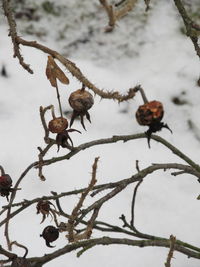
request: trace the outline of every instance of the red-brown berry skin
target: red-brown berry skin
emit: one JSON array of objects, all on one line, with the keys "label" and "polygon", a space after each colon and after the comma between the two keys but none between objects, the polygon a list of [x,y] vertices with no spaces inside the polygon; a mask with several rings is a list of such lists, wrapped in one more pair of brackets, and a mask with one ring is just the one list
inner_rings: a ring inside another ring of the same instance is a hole
[{"label": "red-brown berry skin", "polygon": [[49,130],[53,133],[59,133],[65,130],[65,128],[66,130],[68,126],[68,122],[67,119],[66,119],[62,117],[57,117],[59,118],[56,118],[50,121],[48,125]]},{"label": "red-brown berry skin", "polygon": [[94,102],[93,96],[87,91],[81,89],[75,90],[77,91],[72,92],[69,98],[69,103],[70,105],[73,109],[75,111],[83,114],[93,106]]},{"label": "red-brown berry skin", "polygon": [[12,181],[11,177],[7,174],[3,174],[5,175],[0,176],[0,189],[4,189],[9,188],[12,186]]},{"label": "red-brown berry skin", "polygon": [[8,201],[8,195],[9,197],[10,191],[11,193],[13,189],[11,188],[12,184],[12,180],[10,176],[7,174],[2,174],[4,175],[0,176],[0,196],[5,197],[6,197]]},{"label": "red-brown berry skin", "polygon": [[152,123],[159,122],[162,120],[164,113],[163,106],[161,102],[157,101],[154,100],[144,104],[144,105],[139,106],[138,111],[137,109],[136,116],[137,122],[141,125],[146,125],[148,126],[152,124]]}]

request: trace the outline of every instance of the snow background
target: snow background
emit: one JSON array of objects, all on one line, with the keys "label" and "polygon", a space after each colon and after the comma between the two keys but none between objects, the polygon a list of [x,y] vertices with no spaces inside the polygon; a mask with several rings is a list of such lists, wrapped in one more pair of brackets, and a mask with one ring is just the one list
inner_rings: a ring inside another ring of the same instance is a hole
[{"label": "snow background", "polygon": [[[92,4],[88,1],[81,1],[77,9],[75,1],[69,0],[67,9],[62,8],[62,16],[44,16],[38,21],[30,22],[24,19],[18,22],[19,33],[25,38],[37,40],[66,55],[81,69],[85,76],[99,87],[108,90],[117,90],[123,93],[137,84],[141,84],[150,100],[160,100],[165,106],[165,115],[163,121],[167,123],[173,131],[172,135],[165,129],[158,134],[176,146],[199,164],[200,149],[199,106],[200,88],[196,85],[199,74],[199,60],[189,39],[181,33],[182,21],[177,12],[172,1],[163,0],[154,2],[149,13],[145,15],[143,2],[137,5],[134,11],[120,21],[112,34],[103,33],[108,19],[98,4]],[[34,76],[27,73],[12,56],[12,44],[7,35],[8,30],[2,15],[0,30],[0,63],[5,64],[9,78],[0,77],[0,118],[1,122],[0,159],[1,164],[15,182],[26,167],[37,159],[37,146],[44,147],[43,132],[39,116],[39,107],[54,104],[58,113],[58,108],[55,90],[50,85],[45,76],[47,55],[31,48],[20,47],[26,62],[30,64],[34,71]],[[151,141],[151,149],[149,150],[145,139],[94,147],[79,153],[68,161],[59,162],[43,169],[47,179],[44,183],[40,181],[35,170],[31,170],[21,184],[22,190],[18,192],[17,201],[48,195],[53,191],[62,192],[85,187],[89,181],[94,157],[100,156],[97,176],[99,184],[127,178],[135,173],[135,161],[139,159],[140,169],[155,163],[183,162],[161,144]],[[196,199],[199,194],[199,183],[189,174],[174,177],[168,172],[158,171],[148,176],[140,187],[137,198],[135,226],[143,232],[168,238],[172,234],[183,241],[199,246],[199,203]],[[133,134],[143,132],[147,129],[138,125],[134,113],[143,102],[139,93],[132,101],[118,105],[115,101],[103,100],[96,96],[94,105],[90,112],[92,124],[86,123],[87,133],[82,128],[77,120],[72,127],[82,131],[82,135],[75,133],[70,134],[75,145],[102,138],[123,134]],[[168,250],[163,248],[139,248],[113,245],[107,247],[99,246],[87,251],[78,259],[75,252],[65,255],[45,265],[63,267],[67,265],[76,267],[83,266],[118,266],[124,265],[128,267],[164,266]],[[55,241],[56,249],[47,248],[40,235],[45,226],[52,224],[50,217],[40,226],[41,215],[36,216],[36,210],[34,205],[14,218],[10,225],[10,235],[12,240],[16,240],[29,248],[29,257],[52,252],[66,244],[65,234],[61,234],[59,239]],[[131,186],[114,199],[104,205],[97,219],[122,226],[119,218],[123,212],[130,221],[130,208],[133,186]],[[69,73],[70,82],[69,86],[59,85],[62,103],[65,111],[69,110],[68,98],[70,93],[82,86]],[[175,252],[175,257],[172,261],[172,267],[198,267],[198,261]],[[64,210],[70,212],[79,197],[62,198]],[[31,24],[46,34],[39,37],[27,35],[26,28]],[[54,146],[45,158],[67,154],[63,148],[57,153]],[[175,105],[172,100],[175,96],[188,103],[182,105]],[[188,124],[189,119],[195,124],[195,132],[191,130]],[[79,9],[84,14],[82,23],[77,15]],[[93,237],[108,235],[94,231]],[[0,238],[2,244],[4,244],[3,228]],[[84,38],[90,38],[86,43],[78,42]],[[1,198],[1,206],[7,203],[5,198]],[[58,38],[58,32],[63,32],[64,37]],[[22,255],[21,248],[14,251]],[[66,16],[69,26],[66,28]],[[92,29],[92,38],[88,32]],[[28,0],[30,5],[35,2]],[[63,6],[65,1],[59,1]],[[103,193],[96,197],[102,197]]]}]

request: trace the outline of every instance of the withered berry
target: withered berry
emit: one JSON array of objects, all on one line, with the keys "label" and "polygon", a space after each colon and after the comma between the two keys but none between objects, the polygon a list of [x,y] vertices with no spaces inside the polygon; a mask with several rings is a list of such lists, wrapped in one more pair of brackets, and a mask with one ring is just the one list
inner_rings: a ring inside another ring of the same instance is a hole
[{"label": "withered berry", "polygon": [[4,197],[5,195],[8,201],[8,197],[10,193],[11,192],[14,190],[10,187],[12,186],[12,181],[11,177],[7,174],[2,174],[4,175],[0,176],[0,195]]},{"label": "withered berry", "polygon": [[68,127],[68,123],[67,119],[62,117],[57,117],[59,118],[55,118],[49,122],[48,126],[49,130],[53,133],[59,133],[66,129]]},{"label": "withered berry", "polygon": [[158,121],[158,122],[162,120],[164,113],[163,106],[161,102],[157,101],[153,101],[146,103],[143,105],[139,106],[139,107],[136,113],[136,118],[139,124],[142,125],[149,125],[156,121]]},{"label": "withered berry", "polygon": [[51,246],[50,243],[54,241],[59,237],[59,233],[58,229],[53,226],[50,225],[50,226],[45,227],[45,228],[40,236],[44,238],[46,242],[46,245],[49,247],[53,247],[55,246]]},{"label": "withered berry", "polygon": [[157,101],[154,100],[146,103],[143,105],[139,106],[138,111],[137,109],[136,116],[137,122],[141,125],[145,126],[149,126],[149,128],[146,132],[149,148],[150,146],[150,140],[152,133],[154,133],[161,130],[162,128],[166,128],[170,130],[172,132],[168,125],[161,122],[162,118],[163,118],[164,112],[163,106],[161,102]]},{"label": "withered berry", "polygon": [[76,117],[80,116],[82,126],[85,130],[84,120],[83,118],[85,115],[89,122],[91,122],[89,113],[88,112],[89,109],[93,106],[94,102],[93,96],[87,91],[85,91],[85,88],[84,85],[82,89],[75,90],[77,91],[72,92],[69,98],[69,103],[73,110],[72,119],[71,117],[70,126],[71,127]]}]

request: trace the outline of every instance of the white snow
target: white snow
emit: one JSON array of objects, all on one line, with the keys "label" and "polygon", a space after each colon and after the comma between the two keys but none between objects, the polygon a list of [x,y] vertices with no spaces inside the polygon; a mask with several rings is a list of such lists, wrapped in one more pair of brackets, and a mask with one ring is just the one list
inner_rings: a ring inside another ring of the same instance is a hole
[{"label": "white snow", "polygon": [[[160,100],[165,106],[165,115],[163,121],[167,123],[173,131],[173,134],[164,129],[157,134],[176,146],[198,164],[200,156],[200,142],[195,138],[195,134],[189,129],[188,120],[192,121],[200,131],[199,101],[200,95],[200,89],[196,84],[199,74],[199,60],[189,39],[180,33],[180,26],[182,22],[172,2],[162,0],[153,5],[144,27],[138,29],[136,41],[132,37],[130,28],[132,21],[126,17],[119,22],[117,27],[113,33],[107,35],[103,34],[104,21],[99,22],[98,27],[102,30],[98,40],[105,39],[106,45],[98,46],[96,40],[79,47],[70,53],[70,57],[88,78],[99,87],[108,90],[117,90],[123,93],[137,84],[141,84],[150,100]],[[0,150],[0,163],[11,176],[15,182],[27,166],[37,160],[38,146],[44,147],[42,127],[39,116],[39,107],[54,104],[58,115],[58,108],[55,89],[51,87],[45,75],[47,56],[37,49],[21,47],[25,62],[30,64],[34,71],[34,75],[28,74],[12,56],[12,45],[7,33],[7,25],[0,25],[0,63],[5,65],[8,72],[9,78],[0,77],[0,113],[1,127]],[[41,182],[37,176],[37,170],[31,170],[20,185],[22,189],[18,192],[16,201],[49,195],[51,191],[63,192],[84,187],[88,184],[91,172],[91,166],[96,156],[100,156],[97,175],[98,183],[114,182],[129,177],[135,173],[135,161],[139,159],[140,169],[155,163],[184,162],[161,144],[151,141],[151,149],[148,148],[146,139],[141,139],[125,143],[119,142],[115,144],[98,146],[83,151],[73,157],[68,161],[63,161],[44,168],[46,182]],[[143,232],[167,238],[172,234],[183,241],[199,246],[199,222],[200,218],[199,203],[196,199],[199,194],[199,184],[192,176],[187,174],[175,177],[170,175],[170,171],[159,171],[147,176],[140,188],[137,196],[136,215],[136,226]],[[96,95],[94,107],[90,111],[92,124],[86,123],[87,132],[83,130],[79,122],[75,121],[73,128],[83,131],[81,135],[77,133],[71,133],[75,146],[89,141],[124,134],[130,134],[143,132],[147,129],[138,125],[135,119],[135,112],[142,103],[139,93],[133,100],[119,105],[114,101],[102,100]],[[129,267],[163,266],[167,256],[168,250],[163,248],[139,248],[113,245],[105,247],[99,246],[87,251],[80,258],[76,258],[76,252],[65,255],[45,265],[49,267],[80,266],[111,266],[119,267],[123,265]],[[12,240],[16,240],[29,248],[29,256],[40,256],[62,247],[67,242],[63,233],[55,243],[56,249],[48,249],[40,236],[44,227],[52,223],[49,218],[40,226],[40,216],[36,214],[35,206],[31,206],[19,216],[14,217],[10,225],[10,235]],[[121,226],[121,222],[118,218],[124,213],[130,221],[130,206],[134,187],[131,185],[117,197],[104,205],[98,219]],[[80,83],[69,74],[70,86],[59,85],[62,104],[65,110],[69,110],[68,97],[70,93],[80,87]],[[198,267],[198,261],[175,252],[172,267]],[[70,212],[79,197],[62,198],[63,209]],[[50,48],[65,51],[62,40],[58,45],[50,34],[46,43]],[[57,155],[57,147],[53,148],[45,158],[49,158],[66,154],[67,150],[61,149]],[[187,105],[177,106],[171,101],[175,95],[188,101]],[[94,231],[93,238],[107,234],[98,233]],[[6,198],[1,198],[1,205],[6,205]],[[22,249],[15,249],[17,253],[22,254]],[[121,46],[123,42],[127,46],[127,50]],[[2,228],[0,240],[4,240]]]}]

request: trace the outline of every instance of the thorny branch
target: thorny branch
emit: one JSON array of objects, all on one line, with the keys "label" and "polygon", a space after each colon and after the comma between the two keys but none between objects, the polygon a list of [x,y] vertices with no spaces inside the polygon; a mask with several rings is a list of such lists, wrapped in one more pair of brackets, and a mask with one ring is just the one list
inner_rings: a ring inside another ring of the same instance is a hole
[{"label": "thorny branch", "polygon": [[10,30],[10,35],[11,35],[14,48],[16,54],[19,59],[20,64],[27,70],[31,73],[33,73],[33,72],[29,67],[28,65],[24,63],[23,58],[20,53],[19,49],[19,45],[27,46],[35,48],[40,50],[58,60],[61,64],[65,66],[70,73],[78,80],[88,88],[92,90],[93,91],[95,95],[99,95],[102,98],[117,100],[119,102],[121,102],[126,101],[133,98],[138,90],[138,86],[136,86],[132,88],[130,88],[126,95],[122,95],[117,91],[111,91],[111,92],[99,89],[86,78],[78,67],[71,61],[67,59],[56,51],[49,48],[35,41],[27,41],[23,39],[17,35],[16,25],[10,4],[10,0],[3,0],[3,7],[5,15],[7,18]]},{"label": "thorny branch", "polygon": [[[117,244],[141,247],[156,246],[170,248],[165,266],[170,267],[174,251],[178,251],[190,257],[200,259],[200,248],[191,245],[178,240],[173,236],[168,239],[147,234],[138,231],[134,225],[134,211],[137,191],[144,178],[155,171],[159,170],[174,169],[179,170],[176,172],[171,172],[174,176],[186,173],[192,174],[200,180],[200,167],[188,157],[174,146],[162,138],[155,135],[151,139],[161,143],[180,158],[190,165],[170,163],[160,164],[154,164],[142,170],[137,166],[137,173],[126,179],[113,183],[108,183],[95,186],[96,180],[96,173],[98,158],[96,158],[93,165],[92,178],[88,187],[59,194],[55,193],[52,195],[14,203],[15,196],[19,185],[23,179],[32,168],[38,168],[40,178],[44,179],[42,171],[43,166],[49,165],[64,160],[69,159],[81,151],[88,148],[98,145],[109,144],[121,141],[125,142],[136,139],[142,138],[146,138],[146,134],[141,134],[118,136],[114,136],[110,138],[96,140],[80,145],[72,150],[67,154],[61,157],[44,160],[44,157],[48,151],[55,143],[54,139],[49,138],[49,131],[44,117],[47,110],[51,110],[53,119],[55,117],[53,106],[49,106],[45,108],[40,107],[40,114],[45,134],[44,140],[47,145],[44,149],[38,147],[39,153],[39,160],[29,165],[21,175],[17,181],[11,194],[10,200],[7,206],[2,207],[1,216],[5,211],[6,217],[1,221],[0,226],[5,225],[5,235],[9,250],[14,244],[25,249],[25,258],[29,250],[24,246],[15,241],[11,243],[9,235],[9,223],[12,218],[33,204],[41,200],[55,200],[61,215],[68,219],[68,240],[73,242],[54,252],[43,256],[28,259],[32,267],[38,267],[62,255],[70,252],[79,248],[82,249],[78,252],[78,256],[97,245],[106,245]],[[9,36],[11,36],[14,52],[14,57],[18,58],[19,62],[28,72],[33,73],[29,65],[25,63],[20,51],[20,45],[36,48],[58,60],[74,76],[85,86],[101,97],[116,100],[119,102],[126,101],[134,97],[138,90],[142,91],[141,85],[130,89],[126,95],[122,95],[118,92],[107,92],[98,88],[89,81],[75,64],[55,51],[34,41],[27,41],[18,36],[16,28],[16,24],[10,4],[11,0],[3,0],[3,9],[8,21],[9,29]],[[128,231],[120,227],[96,220],[100,209],[108,201],[124,190],[128,185],[137,182],[133,195],[131,221],[129,225],[124,215],[120,217]],[[108,31],[113,30],[117,20],[132,10],[137,0],[123,0],[114,6],[109,4],[107,0],[99,0],[104,7],[109,17],[109,24]],[[187,35],[191,38],[198,56],[200,57],[200,49],[196,32],[200,30],[200,26],[193,22],[189,17],[181,1],[182,0],[174,0],[176,6],[183,19],[187,31]],[[122,238],[103,237],[89,240],[80,240],[90,238],[93,229],[109,232],[122,233],[139,238],[144,238],[141,240],[137,240]],[[64,212],[60,206],[59,199],[66,196],[81,194],[80,199],[70,215]],[[110,189],[110,191],[87,207],[81,210],[84,201],[92,190],[92,197],[96,196],[98,193]],[[0,261],[0,265],[18,258],[16,254],[8,252],[0,246],[0,253],[9,259]],[[75,230],[79,223],[83,224],[87,228]],[[88,221],[84,220],[85,216],[92,212],[91,218]],[[150,0],[144,0],[146,5],[146,12],[149,8]],[[5,174],[3,167],[0,166],[1,175]],[[13,207],[19,207],[15,211],[11,212]],[[57,220],[55,225],[58,226]]]},{"label": "thorny branch", "polygon": [[19,61],[19,62],[23,67],[25,69],[30,73],[33,74],[33,72],[29,65],[24,62],[24,58],[22,56],[20,52],[20,49],[19,44],[17,40],[18,34],[17,36],[16,24],[12,10],[10,4],[11,1],[9,0],[3,0],[3,5],[4,13],[7,18],[8,23],[10,28],[9,32],[9,36],[11,36],[12,41],[13,45],[14,53],[13,57],[17,57]]},{"label": "thorny branch", "polygon": [[188,15],[186,10],[181,0],[174,0],[174,2],[182,18],[186,28],[187,34],[190,38],[194,46],[196,52],[199,58],[200,58],[200,47],[198,43],[198,33],[200,30],[200,25],[198,25],[194,22],[192,20]]}]

